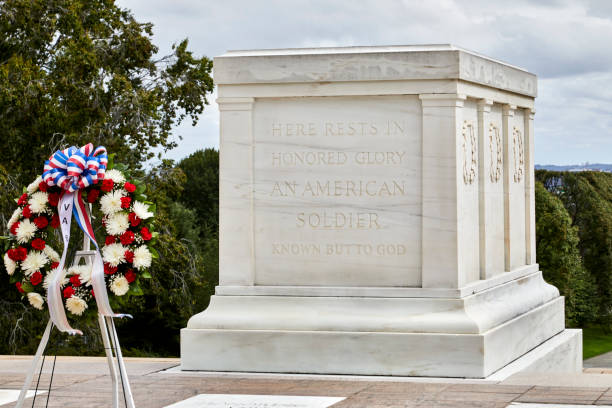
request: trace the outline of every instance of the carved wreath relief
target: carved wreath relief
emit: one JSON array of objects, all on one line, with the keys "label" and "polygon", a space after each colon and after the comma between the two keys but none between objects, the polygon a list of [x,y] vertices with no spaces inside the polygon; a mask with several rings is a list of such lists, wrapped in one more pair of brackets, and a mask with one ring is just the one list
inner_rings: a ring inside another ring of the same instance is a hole
[{"label": "carved wreath relief", "polygon": [[503,162],[503,148],[499,128],[499,127],[490,122],[489,131],[489,139],[490,161],[490,172],[489,172],[491,183],[497,183],[500,179],[502,174]]},{"label": "carved wreath relief", "polygon": [[463,176],[464,184],[469,185],[473,183],[476,177],[477,159],[477,153],[476,138],[473,124],[467,121],[464,121],[462,129],[463,143],[462,142],[463,154]]},{"label": "carved wreath relief", "polygon": [[514,173],[514,182],[519,183],[523,179],[524,171],[524,151],[523,136],[520,130],[515,127],[514,126],[512,135],[513,147]]}]

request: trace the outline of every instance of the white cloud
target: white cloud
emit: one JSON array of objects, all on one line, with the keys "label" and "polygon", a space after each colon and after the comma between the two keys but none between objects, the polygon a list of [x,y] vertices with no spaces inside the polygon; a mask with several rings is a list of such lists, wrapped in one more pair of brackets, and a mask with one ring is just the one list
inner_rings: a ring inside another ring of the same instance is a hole
[{"label": "white cloud", "polygon": [[[172,43],[188,37],[191,49],[197,54],[213,57],[231,49],[275,48],[320,46],[452,43],[528,69],[539,76],[536,122],[536,161],[540,163],[611,162],[612,140],[609,136],[611,96],[608,85],[612,79],[612,53],[607,51],[607,45],[612,43],[612,2],[592,0],[579,1],[561,0],[532,1],[448,0],[423,1],[419,0],[323,0],[263,1],[227,0],[221,1],[173,0],[119,0],[120,5],[131,8],[139,21],[154,22],[155,41],[162,53],[167,53]],[[213,96],[197,127],[181,126],[176,130],[185,137],[179,147],[166,156],[180,158],[199,148],[218,145],[218,113]]]}]

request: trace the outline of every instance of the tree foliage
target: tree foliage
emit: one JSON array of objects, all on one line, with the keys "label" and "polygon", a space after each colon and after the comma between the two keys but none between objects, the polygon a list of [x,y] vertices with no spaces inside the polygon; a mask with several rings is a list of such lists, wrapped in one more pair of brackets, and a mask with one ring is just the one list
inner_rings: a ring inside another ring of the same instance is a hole
[{"label": "tree foliage", "polygon": [[138,22],[129,11],[120,8],[111,0],[0,0],[0,142],[3,147],[0,151],[0,162],[13,173],[22,184],[28,182],[41,172],[43,161],[60,145],[83,145],[85,141],[105,146],[133,168],[138,168],[154,155],[153,149],[170,149],[177,145],[171,136],[171,129],[188,115],[195,122],[207,103],[206,94],[213,90],[211,74],[212,61],[204,57],[196,58],[187,48],[187,39],[175,45],[171,55],[156,58],[158,49],[152,42],[152,24]]},{"label": "tree foliage", "polygon": [[[15,208],[14,198],[20,196],[21,188],[42,172],[44,162],[56,149],[90,142],[104,146],[135,173],[146,178],[148,198],[157,202],[157,229],[160,233],[156,246],[160,258],[153,264],[144,297],[133,297],[121,307],[121,311],[134,314],[136,319],[118,323],[123,343],[130,354],[177,355],[179,330],[191,315],[205,308],[215,280],[209,282],[206,277],[217,274],[205,265],[201,248],[214,246],[214,235],[200,246],[201,229],[196,216],[199,212],[215,213],[216,204],[210,210],[204,202],[196,209],[187,207],[177,199],[187,184],[184,170],[167,161],[146,173],[143,165],[158,152],[164,152],[177,145],[171,129],[188,118],[194,123],[207,104],[207,95],[213,88],[211,59],[193,56],[186,39],[175,44],[170,55],[156,56],[158,49],[152,40],[152,24],[138,22],[129,10],[121,9],[111,0],[0,0],[0,145],[0,235],[7,235],[6,222]],[[17,292],[10,287],[4,267],[0,267],[0,341],[0,353],[33,353],[47,318],[22,305]],[[97,328],[85,328],[86,336],[60,339],[58,353],[102,353]]]},{"label": "tree foliage", "polygon": [[610,190],[610,183],[612,183],[612,174],[592,172],[560,172],[538,171],[535,176],[542,184],[562,202],[572,221],[572,225],[577,228],[579,240],[578,247],[585,268],[595,284],[595,292],[598,304],[597,313],[594,320],[608,327],[612,326],[612,204]]},{"label": "tree foliage", "polygon": [[535,189],[536,213],[536,235],[537,259],[546,280],[560,290],[561,295],[565,296],[566,308],[566,320],[569,327],[580,327],[594,320],[597,314],[598,307],[595,292],[596,287],[592,276],[588,274],[583,265],[579,250],[578,228],[572,225],[572,220],[560,199],[547,191],[541,183],[536,182]]}]

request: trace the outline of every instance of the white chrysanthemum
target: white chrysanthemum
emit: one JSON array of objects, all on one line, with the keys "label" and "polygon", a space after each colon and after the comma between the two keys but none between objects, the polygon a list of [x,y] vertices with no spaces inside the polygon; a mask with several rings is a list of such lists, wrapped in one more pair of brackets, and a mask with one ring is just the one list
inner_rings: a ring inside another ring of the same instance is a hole
[{"label": "white chrysanthemum", "polygon": [[121,205],[121,199],[123,196],[120,190],[115,191],[107,193],[100,199],[101,210],[105,215],[109,215],[113,214],[122,210]]},{"label": "white chrysanthemum", "polygon": [[71,275],[78,275],[81,283],[84,285],[90,285],[91,279],[92,265],[77,265],[69,268],[67,272]]},{"label": "white chrysanthemum", "polygon": [[40,191],[33,193],[27,203],[30,205],[30,210],[35,214],[43,213],[46,210],[48,201],[48,194],[45,192]]},{"label": "white chrysanthemum", "polygon": [[116,266],[125,261],[125,254],[126,248],[119,243],[112,243],[114,244],[107,245],[102,249],[103,255],[103,260],[112,266]]},{"label": "white chrysanthemum", "polygon": [[17,240],[20,244],[24,244],[30,241],[34,236],[34,235],[38,229],[37,226],[28,219],[25,219],[20,222],[18,227],[16,231]]},{"label": "white chrysanthemum", "polygon": [[58,253],[51,247],[47,244],[46,244],[44,249],[43,251],[48,257],[52,262],[58,262],[60,261],[60,257]]},{"label": "white chrysanthemum", "polygon": [[17,209],[15,209],[11,217],[8,222],[7,227],[7,229],[10,229],[14,223],[18,221],[20,218],[22,214],[22,210],[19,206]]},{"label": "white chrysanthemum", "polygon": [[140,219],[144,220],[154,216],[154,214],[148,210],[149,206],[149,205],[143,203],[136,200],[133,204],[133,211]]},{"label": "white chrysanthemum", "polygon": [[41,176],[39,176],[29,185],[28,185],[26,189],[28,193],[30,195],[37,191],[40,183],[43,180]]},{"label": "white chrysanthemum", "polygon": [[13,275],[16,269],[16,264],[13,260],[9,258],[8,254],[5,253],[3,260],[4,260],[4,265],[8,275]]},{"label": "white chrysanthemum", "polygon": [[84,300],[79,297],[75,295],[74,295],[67,299],[66,302],[66,307],[70,313],[71,313],[78,316],[82,315],[83,313],[87,308],[87,304]]},{"label": "white chrysanthemum", "polygon": [[128,292],[129,288],[129,283],[125,277],[121,275],[118,275],[118,276],[114,278],[110,286],[111,291],[116,295],[118,296],[122,296],[126,294]]},{"label": "white chrysanthemum", "polygon": [[27,255],[26,259],[21,263],[21,267],[25,274],[28,276],[37,271],[43,268],[49,261],[48,257],[42,252],[38,251],[30,251]]},{"label": "white chrysanthemum", "polygon": [[106,220],[106,230],[109,235],[120,235],[124,233],[128,229],[129,225],[129,218],[127,213],[123,212],[119,212],[109,216]]},{"label": "white chrysanthemum", "polygon": [[[46,275],[43,282],[43,287],[47,290],[50,284],[58,270],[56,267],[46,274]],[[69,281],[69,279],[65,277],[66,275],[66,270],[64,270],[64,278],[59,286],[64,287]]]},{"label": "white chrysanthemum", "polygon": [[44,299],[40,294],[33,292],[29,292],[27,295],[28,300],[31,305],[35,308],[41,310],[43,309]]},{"label": "white chrysanthemum", "polygon": [[148,268],[151,264],[152,260],[152,256],[146,245],[144,245],[137,248],[134,252],[134,259],[133,264],[135,268],[140,269]]},{"label": "white chrysanthemum", "polygon": [[119,184],[123,184],[126,180],[122,172],[119,171],[115,169],[111,169],[106,171],[104,177],[106,179],[111,179],[114,183]]}]

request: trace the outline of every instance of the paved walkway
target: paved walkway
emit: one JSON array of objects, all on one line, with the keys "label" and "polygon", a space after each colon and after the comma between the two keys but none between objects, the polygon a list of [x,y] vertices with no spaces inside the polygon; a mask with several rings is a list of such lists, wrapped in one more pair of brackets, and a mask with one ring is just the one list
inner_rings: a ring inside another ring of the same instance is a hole
[{"label": "paved walkway", "polygon": [[612,352],[608,352],[586,360],[584,362],[584,368],[605,368],[612,369]]},{"label": "paved walkway", "polygon": [[[607,373],[611,370],[593,368],[580,375],[516,375],[500,383],[472,380],[452,380],[376,377],[281,375],[205,373],[180,372],[176,367],[179,363],[177,359],[147,359],[127,358],[126,362],[137,408],[163,407],[199,394],[252,394],[273,395],[347,397],[332,407],[372,408],[393,407],[454,407],[503,408],[513,402],[532,403],[547,403],[589,405],[612,405],[612,375]],[[105,358],[58,357],[49,403],[49,407],[109,407],[111,386]],[[20,389],[32,357],[14,356],[0,356],[0,389]],[[40,381],[40,388],[47,390],[49,378],[50,364],[49,359]],[[45,406],[46,396],[37,397],[36,406]],[[0,408],[12,407],[15,403],[8,403]],[[31,400],[26,406],[31,406]]]}]

